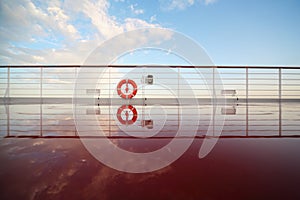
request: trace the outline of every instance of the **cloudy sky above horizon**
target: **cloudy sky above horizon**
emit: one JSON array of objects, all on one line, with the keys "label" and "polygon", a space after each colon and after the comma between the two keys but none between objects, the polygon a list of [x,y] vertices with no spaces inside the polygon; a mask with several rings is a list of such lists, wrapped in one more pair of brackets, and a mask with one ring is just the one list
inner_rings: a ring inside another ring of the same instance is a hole
[{"label": "cloudy sky above horizon", "polygon": [[[119,34],[140,28],[157,27],[175,30],[193,39],[205,49],[216,65],[282,65],[287,66],[300,65],[300,2],[296,0],[256,0],[248,1],[226,0],[165,0],[149,1],[127,0],[55,0],[51,1],[35,0],[0,0],[0,65],[18,64],[82,64],[89,54],[98,46],[105,41]],[[136,63],[135,59],[125,61]]]}]

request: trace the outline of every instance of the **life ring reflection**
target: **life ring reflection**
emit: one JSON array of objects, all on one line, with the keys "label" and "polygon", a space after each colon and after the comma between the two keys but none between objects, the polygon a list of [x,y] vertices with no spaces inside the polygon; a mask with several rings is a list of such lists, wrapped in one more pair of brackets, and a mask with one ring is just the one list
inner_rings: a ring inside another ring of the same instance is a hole
[{"label": "life ring reflection", "polygon": [[[122,80],[118,83],[117,88],[118,95],[124,99],[130,99],[134,97],[136,95],[137,91],[137,85],[133,80],[129,79],[124,79]],[[123,91],[124,89],[125,91],[125,92]],[[130,87],[128,86],[131,85]],[[126,87],[123,87],[124,86]]]},{"label": "life ring reflection", "polygon": [[117,114],[117,118],[121,124],[126,125],[131,125],[135,123],[138,117],[138,114],[136,108],[131,105],[123,105],[118,109]]}]

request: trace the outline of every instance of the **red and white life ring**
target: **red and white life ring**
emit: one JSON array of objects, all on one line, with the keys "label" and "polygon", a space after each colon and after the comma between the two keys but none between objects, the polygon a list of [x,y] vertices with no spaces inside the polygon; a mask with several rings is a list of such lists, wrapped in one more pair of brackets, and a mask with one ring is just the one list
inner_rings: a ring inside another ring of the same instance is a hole
[{"label": "red and white life ring", "polygon": [[[124,79],[120,81],[117,86],[117,91],[119,96],[125,99],[130,99],[134,97],[136,95],[137,91],[137,85],[133,80],[129,79]],[[128,84],[132,85],[133,89],[131,93],[128,93],[129,87],[128,89]],[[121,89],[124,84],[126,84],[125,93]]]},{"label": "red and white life ring", "polygon": [[[124,125],[130,125],[135,123],[137,119],[138,116],[136,108],[131,105],[123,105],[118,109],[117,113],[117,117],[120,123]],[[130,112],[132,112],[132,116],[130,120],[129,118],[130,114],[131,116]],[[122,118],[125,116],[125,119]]]}]

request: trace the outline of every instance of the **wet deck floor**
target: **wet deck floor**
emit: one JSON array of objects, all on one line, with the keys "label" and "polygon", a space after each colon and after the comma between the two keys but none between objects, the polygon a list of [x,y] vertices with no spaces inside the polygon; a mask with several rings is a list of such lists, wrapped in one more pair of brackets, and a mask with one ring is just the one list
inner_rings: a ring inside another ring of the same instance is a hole
[{"label": "wet deck floor", "polygon": [[[198,131],[195,139],[190,147],[180,158],[165,168],[153,172],[137,174],[117,171],[103,164],[93,157],[86,149],[79,138],[75,128],[71,105],[62,104],[18,105],[1,106],[0,175],[0,199],[7,199],[299,199],[300,170],[300,103],[270,103],[266,104],[235,105],[224,109],[228,111],[221,136],[211,152],[205,158],[199,159],[198,154],[211,118],[208,106],[198,107],[201,111]],[[169,113],[168,117],[153,114],[145,116],[153,121],[153,128],[146,131],[159,130],[158,135],[144,139],[134,139],[123,132],[117,117],[113,113],[119,108],[97,107],[92,106],[86,109],[92,109],[104,131],[116,145],[124,149],[136,152],[147,152],[160,148],[171,140],[178,126],[178,115],[176,107],[164,107],[164,113]],[[134,124],[141,125],[142,116],[142,107],[136,107],[139,116]],[[196,116],[187,116],[186,120],[193,120]],[[164,124],[158,123],[167,117]],[[191,127],[185,127],[187,132]],[[92,138],[97,141],[102,138]],[[218,112],[223,113],[221,108]]]}]

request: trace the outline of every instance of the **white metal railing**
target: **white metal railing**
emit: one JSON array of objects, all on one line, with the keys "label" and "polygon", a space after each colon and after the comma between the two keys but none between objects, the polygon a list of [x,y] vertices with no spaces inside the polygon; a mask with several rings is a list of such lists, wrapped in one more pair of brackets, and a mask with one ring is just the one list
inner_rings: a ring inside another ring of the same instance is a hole
[{"label": "white metal railing", "polygon": [[[17,136],[52,137],[76,137],[76,130],[73,118],[71,100],[75,81],[80,68],[80,66],[0,66],[0,92],[2,100],[0,104],[1,113],[0,126],[1,135],[11,137]],[[226,116],[222,136],[235,137],[299,136],[299,128],[300,72],[300,68],[268,67],[218,67],[205,67],[212,70],[207,72],[210,78],[214,80],[213,71],[217,69],[222,79],[224,91],[234,91],[242,104],[230,104],[225,107],[221,107],[218,112]],[[107,86],[100,89],[91,88],[91,91],[84,91],[84,93],[96,92],[94,97],[108,98],[112,96],[118,82],[124,75],[132,70],[136,66],[110,66],[101,81]],[[171,68],[188,82],[198,98],[203,98],[209,95],[206,88],[202,86],[206,84],[195,72],[194,67],[174,66]],[[113,109],[114,105],[89,106],[84,114],[92,114],[105,116],[108,120],[101,120],[102,125],[109,127],[108,131],[110,136],[123,136],[115,123]],[[202,137],[208,127],[210,119],[210,113],[203,112],[197,136]],[[174,120],[169,122],[167,132],[178,127],[177,112],[178,108],[174,107],[171,111],[174,115]],[[158,87],[148,92],[139,93],[140,97],[151,97],[161,93]],[[19,104],[9,105],[6,100],[16,99],[22,98]],[[185,92],[181,87],[175,87],[178,93],[184,96]],[[47,99],[68,99],[65,101],[53,101],[47,104]],[[29,99],[27,103],[33,102],[34,105],[24,105],[24,99]],[[155,119],[147,122],[148,126],[155,125]],[[170,79],[169,84],[177,84],[178,80]],[[36,98],[39,99],[44,98],[43,103],[32,101]],[[200,108],[205,111],[210,104]],[[251,99],[257,99],[256,103],[251,103]],[[168,76],[159,77],[168,80]],[[136,74],[137,77],[142,77],[142,74]],[[276,100],[276,103],[272,102],[272,98]],[[146,127],[146,123],[139,122]],[[288,100],[293,100],[287,104]]]},{"label": "white metal railing", "polygon": [[[214,81],[213,70],[217,69],[222,80],[224,91],[235,91],[237,96],[241,99],[300,99],[300,68],[266,67],[225,67],[219,66],[215,68],[207,67],[212,70],[207,72],[206,79],[212,79],[214,85],[220,84]],[[5,98],[72,98],[74,85],[80,66],[0,66],[0,97]],[[101,88],[101,98],[110,98],[114,91],[118,82],[124,75],[134,69],[137,66],[110,66],[100,81],[105,86]],[[206,83],[204,79],[199,78],[199,74],[196,73],[194,68],[185,66],[172,66],[173,70],[180,75],[179,77],[186,79],[197,98],[205,98],[211,95],[205,86]],[[143,95],[149,98],[159,96],[161,96],[161,89],[154,87],[144,91]],[[162,74],[159,79],[163,80],[171,85],[176,85],[178,80],[168,79],[168,74]],[[189,97],[184,89],[178,87],[177,92],[184,97]],[[140,78],[137,82],[141,82],[143,74],[135,74],[135,76]],[[136,98],[143,98],[138,92]],[[154,81],[158,78],[154,77]]]}]

